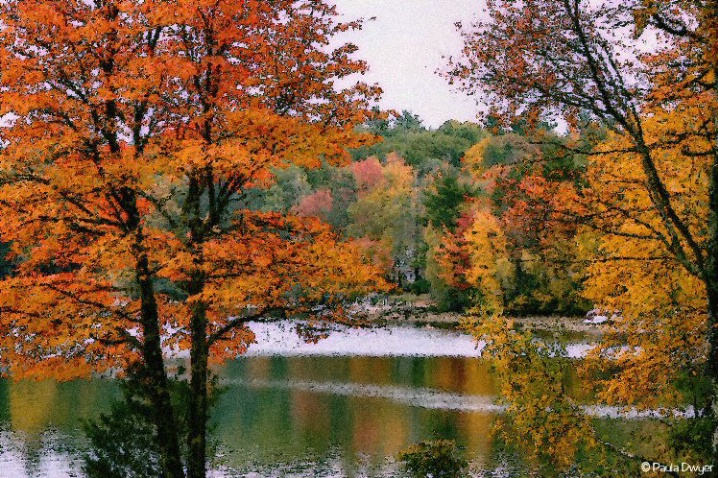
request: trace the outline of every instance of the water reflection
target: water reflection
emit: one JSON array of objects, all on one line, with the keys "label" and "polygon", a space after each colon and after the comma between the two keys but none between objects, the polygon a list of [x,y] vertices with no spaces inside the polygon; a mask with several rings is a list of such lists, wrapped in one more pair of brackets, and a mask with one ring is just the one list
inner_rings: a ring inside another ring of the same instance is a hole
[{"label": "water reflection", "polygon": [[[357,459],[362,462],[364,473],[379,474],[385,465],[385,458],[420,440],[439,438],[455,439],[459,445],[465,447],[468,458],[490,465],[492,453],[491,428],[495,415],[481,404],[489,405],[496,394],[496,385],[486,362],[472,357],[410,357],[256,356],[233,361],[217,371],[224,389],[212,414],[216,437],[224,454],[223,463],[231,469],[244,470],[266,467],[276,469],[278,463],[320,462],[351,477],[357,469]],[[77,451],[86,446],[82,436],[82,422],[109,410],[111,403],[121,396],[118,385],[108,379],[65,383],[0,381],[0,435],[3,441],[0,463],[15,466],[22,461],[24,472],[17,477],[79,476]],[[457,407],[456,402],[469,400],[480,405],[476,409]]]},{"label": "water reflection", "polygon": [[60,383],[52,380],[38,381],[23,381],[15,382],[4,380],[0,382],[0,388],[7,391],[2,394],[3,406],[7,411],[7,417],[2,421],[8,423],[13,431],[21,433],[31,440],[40,438],[42,432],[51,427],[77,436],[81,431],[83,421],[95,418],[101,413],[108,410],[111,403],[120,397],[118,384],[109,380],[91,380]]},{"label": "water reflection", "polygon": [[59,383],[55,381],[18,381],[0,380],[0,475],[14,478],[34,477],[60,478],[79,476],[78,454],[82,440],[82,423],[86,420],[95,418],[118,397],[116,384],[109,381],[79,381],[68,383]]},{"label": "water reflection", "polygon": [[409,357],[254,357],[231,363],[220,372],[227,389],[218,402],[214,417],[220,441],[232,451],[228,456],[229,466],[241,468],[243,458],[250,455],[258,463],[268,465],[282,458],[310,455],[326,456],[338,447],[347,462],[364,455],[377,466],[388,456],[392,456],[416,441],[440,437],[454,439],[465,448],[469,457],[483,461],[492,454],[490,432],[494,415],[489,411],[453,411],[453,402],[438,406],[426,398],[470,398],[490,405],[496,387],[487,362],[472,358],[440,357],[429,358]]}]

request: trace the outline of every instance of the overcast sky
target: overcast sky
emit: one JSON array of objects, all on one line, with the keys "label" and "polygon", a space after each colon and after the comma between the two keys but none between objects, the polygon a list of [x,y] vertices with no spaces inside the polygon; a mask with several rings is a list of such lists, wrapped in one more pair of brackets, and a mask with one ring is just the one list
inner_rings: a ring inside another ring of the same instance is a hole
[{"label": "overcast sky", "polygon": [[475,100],[453,90],[446,81],[435,73],[437,69],[445,66],[446,61],[442,56],[456,55],[460,52],[462,41],[454,25],[458,20],[467,25],[477,18],[484,0],[335,0],[339,11],[349,19],[377,17],[374,21],[366,22],[362,31],[345,35],[344,38],[357,44],[359,48],[358,56],[368,62],[371,70],[364,80],[369,83],[378,83],[385,90],[381,106],[398,110],[406,109],[422,118],[426,126],[437,127],[448,119],[474,120],[478,111]]}]

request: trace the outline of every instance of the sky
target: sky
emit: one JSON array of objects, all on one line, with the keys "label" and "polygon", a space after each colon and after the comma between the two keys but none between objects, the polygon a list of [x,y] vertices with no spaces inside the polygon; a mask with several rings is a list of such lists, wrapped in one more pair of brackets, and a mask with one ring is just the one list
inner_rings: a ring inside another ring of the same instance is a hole
[{"label": "sky", "polygon": [[447,62],[444,56],[458,55],[463,44],[454,24],[460,20],[466,27],[478,17],[484,0],[335,0],[339,12],[349,19],[377,17],[374,21],[367,21],[361,31],[344,34],[342,39],[355,43],[359,48],[358,57],[368,62],[371,71],[361,79],[368,83],[377,83],[385,90],[380,106],[390,109],[411,111],[423,120],[425,126],[436,128],[449,119],[464,121],[474,121],[479,110],[475,97],[469,97],[451,87],[445,79],[436,74],[437,69],[444,68]]}]

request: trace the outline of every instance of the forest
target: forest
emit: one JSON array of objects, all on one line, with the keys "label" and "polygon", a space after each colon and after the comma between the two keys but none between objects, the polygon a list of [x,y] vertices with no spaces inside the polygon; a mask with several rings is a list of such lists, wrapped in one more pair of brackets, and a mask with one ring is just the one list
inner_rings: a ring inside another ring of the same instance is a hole
[{"label": "forest", "polygon": [[[486,0],[480,19],[456,24],[464,46],[437,72],[452,88],[477,98],[477,120],[426,127],[415,112],[379,108],[382,86],[360,81],[372,67],[343,35],[362,30],[365,20],[343,20],[333,2],[318,0],[92,0],[10,0],[0,3],[0,400],[0,443],[42,443],[45,435],[23,442],[22,417],[33,388],[46,387],[49,403],[66,390],[111,386],[111,404],[92,406],[60,439],[78,450],[67,466],[80,476],[190,478],[239,475],[252,454],[294,452],[309,469],[330,460],[307,456],[340,448],[341,477],[363,456],[355,441],[372,444],[372,472],[384,476],[539,476],[713,476],[718,454],[718,1],[636,0],[603,3],[577,0]],[[415,330],[388,319],[377,325],[365,319],[361,308],[393,301],[429,301],[431,313],[452,315],[459,324],[450,331]],[[271,435],[260,451],[243,442],[232,454],[214,436],[226,421],[237,420],[236,436],[251,432]],[[284,325],[317,351],[342,335],[346,354],[288,351]],[[369,336],[389,350],[393,334],[418,354],[365,349]],[[297,432],[292,437],[253,421],[251,409]],[[556,328],[527,327],[538,317],[560,319]],[[279,460],[269,459],[265,476],[278,476]],[[238,456],[235,469],[215,461],[227,455]],[[262,351],[268,336],[282,343],[272,352]],[[61,476],[37,473],[28,457],[24,476]],[[36,429],[55,433],[50,419]],[[328,421],[315,429],[308,416]],[[334,400],[314,408],[328,393]]]},{"label": "forest", "polygon": [[[578,250],[567,241],[563,249],[548,251],[537,227],[544,223],[539,216],[531,218],[524,212],[533,206],[524,203],[530,198],[538,204],[549,201],[533,194],[533,185],[539,180],[546,193],[562,186],[579,185],[586,179],[586,155],[566,153],[559,147],[568,140],[557,134],[552,138],[556,145],[535,145],[520,126],[494,133],[478,124],[449,121],[435,130],[424,128],[420,118],[406,111],[394,118],[374,121],[360,129],[381,138],[378,143],[351,150],[352,162],[341,166],[324,165],[316,170],[293,166],[276,172],[276,179],[270,188],[253,190],[247,204],[259,210],[296,214],[303,217],[319,217],[344,237],[361,243],[385,278],[396,286],[394,293],[429,294],[440,311],[465,311],[481,300],[482,294],[499,294],[508,315],[553,314],[583,315],[592,308],[592,302],[578,294],[586,268],[577,258]],[[479,241],[493,239],[495,232],[504,244],[484,260],[496,263],[496,288],[489,289],[481,284],[472,255],[485,254]],[[584,134],[606,134],[587,126]],[[533,221],[531,228],[518,221]],[[587,236],[585,247],[591,247]]]}]

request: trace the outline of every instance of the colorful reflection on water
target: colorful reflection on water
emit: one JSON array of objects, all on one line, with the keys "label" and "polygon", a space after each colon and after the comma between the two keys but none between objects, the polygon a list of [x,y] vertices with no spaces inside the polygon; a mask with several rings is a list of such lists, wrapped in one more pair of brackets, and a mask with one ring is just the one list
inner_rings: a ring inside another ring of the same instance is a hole
[{"label": "colorful reflection on water", "polygon": [[298,457],[308,453],[323,456],[338,448],[347,462],[364,455],[377,465],[416,441],[449,437],[465,448],[468,457],[482,461],[491,455],[491,430],[494,414],[490,412],[456,410],[452,399],[469,395],[490,404],[497,391],[487,363],[476,358],[432,357],[257,357],[231,363],[221,372],[227,387],[215,410],[216,433],[221,442],[231,450],[228,460],[231,467],[241,467],[242,457],[251,456],[261,464],[271,464],[284,457]]},{"label": "colorful reflection on water", "polygon": [[[489,406],[497,391],[487,362],[468,357],[401,357],[268,356],[241,358],[217,370],[223,390],[213,413],[214,434],[219,443],[223,464],[231,469],[244,470],[273,467],[281,463],[339,460],[342,474],[353,475],[357,458],[378,473],[385,461],[410,444],[425,439],[450,438],[465,448],[467,457],[490,466],[492,451],[491,429],[495,414],[481,407],[482,402]],[[118,384],[110,379],[59,383],[53,381],[31,382],[0,381],[0,428],[2,432],[0,466],[15,473],[12,477],[53,477],[79,473],[77,455],[83,447],[82,423],[108,410],[112,401],[120,397]],[[469,397],[479,408],[462,409],[460,402]]]}]

